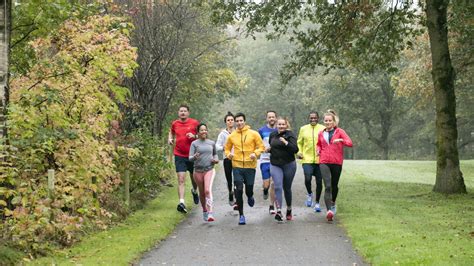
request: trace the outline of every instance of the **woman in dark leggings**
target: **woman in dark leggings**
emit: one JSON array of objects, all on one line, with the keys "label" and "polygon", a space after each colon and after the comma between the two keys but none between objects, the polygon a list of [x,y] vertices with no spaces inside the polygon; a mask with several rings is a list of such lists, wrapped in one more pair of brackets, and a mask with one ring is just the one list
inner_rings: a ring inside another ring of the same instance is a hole
[{"label": "woman in dark leggings", "polygon": [[326,129],[320,132],[318,136],[317,150],[320,157],[320,168],[325,188],[325,192],[324,196],[327,212],[326,217],[328,221],[332,221],[336,213],[336,200],[338,193],[338,184],[342,170],[343,158],[343,146],[352,147],[353,145],[352,141],[345,131],[337,126],[339,120],[334,111],[324,114],[324,122]]},{"label": "woman in dark leggings", "polygon": [[277,120],[277,132],[272,132],[269,139],[270,147],[269,149],[270,153],[270,172],[273,179],[275,192],[277,212],[275,216],[275,219],[280,222],[283,220],[281,211],[282,203],[282,191],[284,191],[285,200],[287,205],[286,220],[293,220],[292,211],[292,193],[291,188],[296,171],[296,166],[295,155],[298,151],[297,140],[293,132],[288,129],[289,125],[286,119],[279,117]]},{"label": "woman in dark leggings", "polygon": [[[224,121],[226,125],[226,129],[222,130],[218,137],[216,143],[216,147],[217,151],[222,152],[225,144],[229,135],[234,131],[234,115],[229,111],[224,118]],[[229,194],[228,201],[229,199],[229,205],[235,207],[234,195],[233,190],[232,179],[233,181],[232,174],[232,162],[230,159],[224,158],[223,163],[225,175],[227,182],[227,186]]]}]

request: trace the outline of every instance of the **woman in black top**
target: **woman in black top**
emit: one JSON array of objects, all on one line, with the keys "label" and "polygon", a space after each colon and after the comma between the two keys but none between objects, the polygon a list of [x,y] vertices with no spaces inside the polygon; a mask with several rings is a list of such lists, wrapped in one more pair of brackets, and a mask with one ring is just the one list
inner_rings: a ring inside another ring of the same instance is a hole
[{"label": "woman in black top", "polygon": [[289,130],[289,124],[287,120],[281,117],[277,118],[277,132],[272,132],[269,139],[270,147],[270,171],[274,182],[277,212],[275,218],[278,222],[283,220],[281,211],[282,201],[282,191],[284,191],[285,200],[287,204],[286,220],[292,220],[292,209],[291,211],[292,197],[291,187],[296,171],[296,167],[295,154],[298,152],[297,141],[296,137],[293,132]]}]

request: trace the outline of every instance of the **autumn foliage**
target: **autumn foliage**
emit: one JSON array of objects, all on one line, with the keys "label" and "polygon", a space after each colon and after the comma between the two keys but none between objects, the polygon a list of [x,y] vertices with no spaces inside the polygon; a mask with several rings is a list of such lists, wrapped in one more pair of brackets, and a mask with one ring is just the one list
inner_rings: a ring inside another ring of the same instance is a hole
[{"label": "autumn foliage", "polygon": [[[89,17],[83,21],[76,19],[68,20],[56,31],[44,38],[39,38],[30,43],[35,53],[36,64],[24,75],[13,77],[11,87],[9,134],[11,155],[9,171],[0,176],[0,208],[4,221],[2,230],[4,238],[32,254],[41,253],[56,245],[68,245],[76,241],[81,233],[91,228],[106,227],[115,213],[105,209],[102,200],[114,191],[122,180],[115,162],[120,154],[137,154],[133,150],[118,146],[108,140],[111,121],[121,118],[117,103],[125,100],[129,90],[121,85],[122,79],[131,76],[136,66],[136,50],[128,43],[131,24],[122,18],[107,15]],[[47,174],[48,169],[55,169],[55,189],[48,194]]]}]

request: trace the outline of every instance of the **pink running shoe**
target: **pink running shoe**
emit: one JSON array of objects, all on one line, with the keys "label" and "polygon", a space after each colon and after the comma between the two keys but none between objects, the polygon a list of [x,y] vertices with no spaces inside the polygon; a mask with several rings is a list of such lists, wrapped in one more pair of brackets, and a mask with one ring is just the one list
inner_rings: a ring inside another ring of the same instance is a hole
[{"label": "pink running shoe", "polygon": [[326,217],[328,221],[333,221],[334,214],[333,213],[330,209],[327,213]]},{"label": "pink running shoe", "polygon": [[211,222],[215,221],[215,218],[214,218],[212,213],[210,212],[209,211],[207,221],[210,222]]}]

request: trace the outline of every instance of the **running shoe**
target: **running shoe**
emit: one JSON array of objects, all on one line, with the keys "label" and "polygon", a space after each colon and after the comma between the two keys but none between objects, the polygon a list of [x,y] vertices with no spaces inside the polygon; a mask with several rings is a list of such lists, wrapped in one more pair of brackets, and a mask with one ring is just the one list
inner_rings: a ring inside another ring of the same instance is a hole
[{"label": "running shoe", "polygon": [[208,220],[208,212],[203,212],[203,220],[207,222]]},{"label": "running shoe", "polygon": [[237,203],[234,203],[233,206],[233,210],[238,211],[238,207]]},{"label": "running shoe", "polygon": [[253,196],[251,197],[249,197],[248,200],[248,205],[251,207],[253,207],[255,203],[255,200]]},{"label": "running shoe", "polygon": [[286,215],[286,220],[290,221],[293,220],[292,211],[293,210],[287,210]]},{"label": "running shoe", "polygon": [[336,213],[336,209],[337,210],[335,203],[331,208],[331,210],[335,216]]},{"label": "running shoe", "polygon": [[208,214],[208,219],[207,220],[208,222],[212,222],[215,221],[215,217],[214,219],[213,214],[214,213],[210,212]]},{"label": "running shoe", "polygon": [[269,196],[269,189],[268,188],[264,188],[263,191],[263,200],[267,200]]},{"label": "running shoe", "polygon": [[179,203],[177,206],[177,211],[181,212],[182,213],[186,213],[189,211],[185,208],[187,207],[183,204],[185,203]]},{"label": "running shoe", "polygon": [[269,214],[272,215],[276,214],[276,213],[275,209],[273,205],[270,205],[269,208]]},{"label": "running shoe", "polygon": [[246,220],[244,215],[240,215],[239,220],[239,225],[245,225],[246,224]]},{"label": "running shoe", "polygon": [[230,192],[229,195],[228,199],[229,201],[229,205],[232,206],[235,204],[234,201],[234,197],[233,192]]},{"label": "running shoe", "polygon": [[281,211],[277,211],[279,212],[276,212],[275,216],[275,220],[279,222],[282,222],[283,220]]},{"label": "running shoe", "polygon": [[312,205],[312,198],[313,194],[311,193],[312,194],[307,194],[307,198],[305,202],[305,203],[307,207],[311,207]]},{"label": "running shoe", "polygon": [[193,196],[193,200],[195,204],[198,204],[199,202],[199,198],[198,194],[195,189],[191,189],[191,192]]},{"label": "running shoe", "polygon": [[326,217],[328,221],[333,221],[334,214],[330,209],[327,213]]},{"label": "running shoe", "polygon": [[318,203],[316,203],[314,209],[315,212],[321,212],[320,204]]}]

